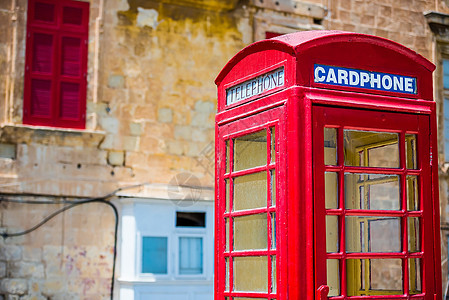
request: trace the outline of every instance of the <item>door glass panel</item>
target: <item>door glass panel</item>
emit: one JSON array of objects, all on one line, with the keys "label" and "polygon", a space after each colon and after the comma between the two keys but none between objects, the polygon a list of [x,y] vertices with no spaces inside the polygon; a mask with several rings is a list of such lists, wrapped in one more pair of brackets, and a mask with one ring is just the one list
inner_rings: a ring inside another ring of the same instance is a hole
[{"label": "door glass panel", "polygon": [[267,249],[267,214],[258,214],[249,216],[235,217],[234,220],[234,250],[248,250],[263,249]]},{"label": "door glass panel", "polygon": [[412,217],[408,218],[408,244],[409,252],[419,252],[421,251],[420,242],[420,227],[419,218],[417,217]]},{"label": "door glass panel", "polygon": [[267,159],[267,136],[266,129],[258,132],[247,135],[234,139],[234,171],[242,170],[250,168],[259,166],[266,165]]},{"label": "door glass panel", "polygon": [[238,177],[234,178],[234,196],[233,209],[234,211],[241,210],[257,208],[266,207],[267,205],[267,172],[258,172],[260,173],[251,174]]},{"label": "door glass panel", "polygon": [[229,271],[229,258],[225,258],[226,275],[225,278],[226,278],[225,283],[225,291],[229,291],[229,280],[230,276]]},{"label": "door glass panel", "polygon": [[229,218],[225,218],[225,233],[226,237],[225,246],[225,250],[226,252],[229,251],[229,242],[230,234],[229,236],[230,230]]},{"label": "door glass panel", "polygon": [[389,168],[399,168],[399,151],[398,134],[391,133],[364,131],[344,130],[344,147],[345,165],[350,166],[376,167]]},{"label": "door glass panel", "polygon": [[407,192],[407,209],[410,211],[416,211],[420,209],[419,201],[418,186],[418,177],[413,175],[407,175],[407,180],[406,184]]},{"label": "door glass panel", "polygon": [[405,141],[406,145],[405,150],[406,148],[406,167],[409,169],[417,169],[417,165],[416,140],[416,135],[414,134],[406,134],[405,137]]},{"label": "door glass panel", "polygon": [[346,248],[347,252],[401,252],[401,225],[399,217],[370,217],[348,216],[345,218],[346,244]]},{"label": "door glass panel", "polygon": [[327,215],[329,216],[326,216],[326,249],[328,253],[331,252],[337,252],[339,251],[338,238],[338,216],[331,215]]},{"label": "door glass panel", "polygon": [[336,296],[340,295],[340,271],[339,260],[333,259],[328,259],[327,262],[327,284],[329,288],[329,291],[328,296]]},{"label": "door glass panel", "polygon": [[271,226],[272,230],[271,243],[271,249],[276,249],[276,215],[275,213],[271,213]]},{"label": "door glass panel", "polygon": [[370,259],[370,276],[369,280],[370,282],[370,286],[372,290],[389,290],[389,291],[393,290],[403,292],[402,287],[402,263],[400,259]]},{"label": "door glass panel", "polygon": [[229,179],[225,179],[226,196],[225,206],[225,211],[228,212],[230,211],[230,188]]},{"label": "door glass panel", "polygon": [[271,172],[270,170],[271,180],[271,206],[276,206],[276,172],[277,171],[273,170]]},{"label": "door glass panel", "polygon": [[234,291],[260,292],[268,292],[268,257],[264,256],[252,256],[247,257],[234,257]]},{"label": "door glass panel", "polygon": [[337,132],[335,128],[324,128],[324,161],[325,165],[336,165],[337,163]]},{"label": "door glass panel", "polygon": [[328,209],[337,209],[338,207],[338,185],[337,176],[338,174],[334,172],[326,172],[325,175],[325,208]]},{"label": "door glass panel", "polygon": [[230,167],[230,141],[228,140],[226,140],[226,151],[225,149],[226,153],[226,173],[229,173]]},{"label": "door glass panel", "polygon": [[421,283],[421,259],[417,258],[408,259],[409,284],[410,294],[418,294],[422,292]]},{"label": "door glass panel", "polygon": [[273,126],[271,129],[270,127],[271,133],[271,162],[275,162],[276,156],[276,151],[275,147],[276,147],[275,133],[275,129]]},{"label": "door glass panel", "polygon": [[347,173],[345,176],[345,203],[346,209],[361,209],[384,210],[400,210],[399,175],[367,174],[355,174]]},{"label": "door glass panel", "polygon": [[271,258],[272,262],[272,269],[271,267],[272,275],[272,290],[271,288],[272,293],[276,293],[277,289],[277,282],[276,265],[276,256],[272,256]]},{"label": "door glass panel", "polygon": [[402,264],[401,259],[347,259],[347,286],[348,296],[369,295],[390,295],[401,294],[403,293],[402,274]]}]

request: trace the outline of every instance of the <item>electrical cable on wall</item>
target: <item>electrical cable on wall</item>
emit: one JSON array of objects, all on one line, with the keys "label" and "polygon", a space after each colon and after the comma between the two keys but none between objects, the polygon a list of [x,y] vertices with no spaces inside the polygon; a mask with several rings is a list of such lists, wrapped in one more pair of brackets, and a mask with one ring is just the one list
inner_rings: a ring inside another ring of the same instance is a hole
[{"label": "electrical cable on wall", "polygon": [[[62,203],[69,204],[45,217],[41,222],[30,228],[21,232],[9,233],[4,232],[0,234],[5,239],[11,237],[15,237],[28,234],[39,228],[61,213],[77,206],[92,203],[100,203],[108,205],[113,209],[115,216],[114,241],[113,254],[113,262],[111,284],[110,295],[110,299],[113,300],[113,296],[115,276],[117,250],[118,228],[119,217],[117,207],[112,203],[106,200],[112,197],[118,192],[122,190],[141,186],[145,184],[140,184],[136,185],[119,188],[105,196],[76,201],[70,200],[65,200],[57,202],[30,200],[14,200],[3,197],[12,196],[12,194],[6,193],[0,193],[0,202],[6,202],[28,204],[60,204]],[[28,196],[40,196],[35,194],[28,194]],[[50,195],[44,195],[47,197],[57,197]],[[26,194],[20,194],[20,196],[24,196]]]}]

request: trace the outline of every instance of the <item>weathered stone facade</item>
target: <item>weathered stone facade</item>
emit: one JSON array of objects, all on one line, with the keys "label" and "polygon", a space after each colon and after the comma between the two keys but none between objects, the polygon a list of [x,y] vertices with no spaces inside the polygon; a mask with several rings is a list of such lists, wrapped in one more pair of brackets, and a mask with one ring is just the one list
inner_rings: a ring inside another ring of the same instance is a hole
[{"label": "weathered stone facade", "polygon": [[[64,201],[112,195],[107,198],[120,207],[120,196],[167,199],[167,189],[174,175],[187,172],[196,176],[204,190],[200,197],[206,201],[212,200],[213,174],[214,113],[216,109],[215,77],[228,60],[243,47],[265,37],[266,32],[288,33],[300,30],[325,29],[354,31],[386,37],[413,49],[441,67],[439,49],[446,45],[444,39],[437,41],[424,16],[425,11],[449,12],[448,4],[441,0],[239,0],[90,0],[86,129],[82,130],[28,126],[22,124],[26,36],[27,0],[1,0],[0,5],[0,113],[0,222],[1,232],[14,233],[31,228],[47,216],[66,205]],[[0,240],[0,299],[109,299],[113,251],[115,217],[110,207],[100,203],[81,205],[64,212],[29,234]],[[442,170],[440,192],[444,229],[449,222],[447,181],[449,177]],[[442,116],[441,69],[435,71],[436,99],[439,103],[440,137],[443,133]],[[447,280],[447,260],[443,259],[444,287]],[[28,200],[49,202],[45,204],[19,203]],[[443,245],[447,245],[447,232],[443,232]],[[447,258],[447,248],[443,247],[443,258]]]}]

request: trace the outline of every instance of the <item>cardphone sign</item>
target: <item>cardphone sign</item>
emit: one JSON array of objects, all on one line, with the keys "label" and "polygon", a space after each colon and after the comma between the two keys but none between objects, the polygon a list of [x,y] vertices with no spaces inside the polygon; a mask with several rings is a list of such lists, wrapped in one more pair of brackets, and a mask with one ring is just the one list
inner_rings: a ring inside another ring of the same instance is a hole
[{"label": "cardphone sign", "polygon": [[368,89],[409,94],[417,94],[417,85],[416,78],[407,76],[385,73],[373,72],[369,71],[317,64],[314,64],[314,83],[321,83],[329,85],[333,85]]}]

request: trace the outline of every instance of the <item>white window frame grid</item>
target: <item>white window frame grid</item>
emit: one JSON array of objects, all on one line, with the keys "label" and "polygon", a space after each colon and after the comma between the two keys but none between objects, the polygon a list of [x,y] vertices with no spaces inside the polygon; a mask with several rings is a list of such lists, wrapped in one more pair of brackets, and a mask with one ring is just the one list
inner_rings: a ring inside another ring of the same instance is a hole
[{"label": "white window frame grid", "polygon": [[[144,278],[150,279],[169,280],[171,276],[169,275],[172,273],[173,263],[172,259],[170,257],[170,253],[172,253],[171,244],[169,235],[160,234],[156,234],[153,232],[147,230],[145,231],[137,231],[137,235],[136,248],[137,252],[136,259],[136,270],[138,270],[138,276]],[[143,248],[142,250],[143,242],[143,237],[163,237],[167,238],[167,274],[143,273],[142,269],[143,267]]]},{"label": "white window frame grid", "polygon": [[[207,280],[210,276],[208,269],[213,263],[208,263],[209,259],[213,259],[213,253],[208,254],[208,245],[213,242],[213,222],[211,222],[214,215],[213,210],[213,203],[205,205],[199,204],[187,208],[176,206],[171,203],[162,203],[159,201],[153,205],[158,205],[159,209],[171,216],[170,220],[156,230],[149,228],[142,230],[136,224],[135,263],[135,275],[137,280],[141,280],[147,282],[181,280],[191,281],[198,280]],[[142,273],[143,237],[166,237],[168,242],[167,249],[167,274]],[[179,265],[180,260],[179,253],[179,237],[201,237],[203,254],[202,261],[202,274],[180,274]],[[181,226],[176,226],[177,212],[205,213],[205,227]]]}]

